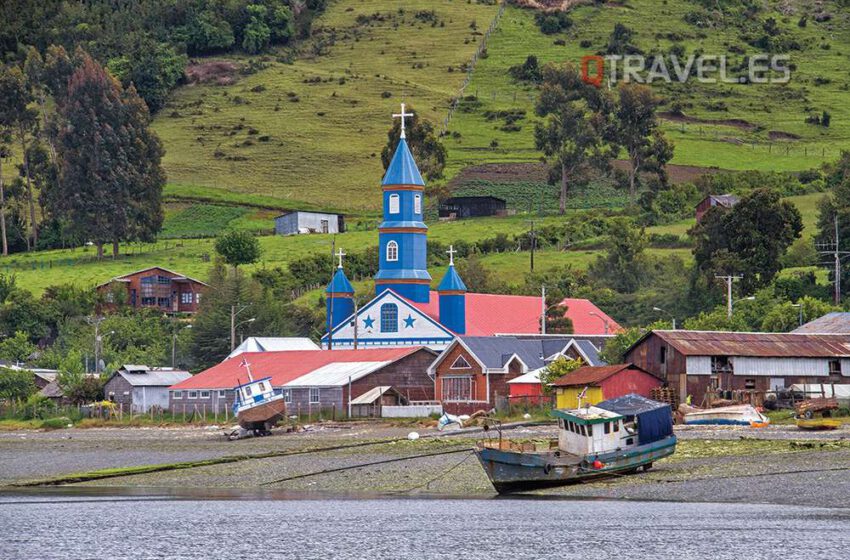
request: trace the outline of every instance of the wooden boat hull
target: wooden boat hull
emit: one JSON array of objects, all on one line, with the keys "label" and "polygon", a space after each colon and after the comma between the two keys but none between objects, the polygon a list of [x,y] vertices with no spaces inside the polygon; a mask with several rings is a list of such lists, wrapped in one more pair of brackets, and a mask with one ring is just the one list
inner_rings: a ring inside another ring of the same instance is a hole
[{"label": "wooden boat hull", "polygon": [[684,415],[684,423],[687,425],[728,425],[747,426],[757,428],[767,427],[769,424],[769,419],[760,413],[754,407],[747,405],[735,405],[737,406],[722,407],[711,409],[693,411]]},{"label": "wooden boat hull", "polygon": [[282,398],[278,398],[237,412],[237,420],[240,426],[247,430],[269,430],[286,414],[286,403]]},{"label": "wooden boat hull", "polygon": [[801,418],[796,420],[797,427],[803,430],[813,431],[832,430],[838,429],[842,425],[842,421],[838,419],[823,418],[803,419]]},{"label": "wooden boat hull", "polygon": [[549,487],[568,485],[589,479],[636,471],[640,467],[649,468],[653,462],[673,454],[677,441],[674,435],[662,440],[628,449],[627,451],[605,453],[597,455],[604,466],[598,469],[593,468],[592,463],[597,456],[590,457],[581,457],[554,450],[546,452],[524,452],[494,448],[480,443],[475,452],[496,491],[502,494]]}]

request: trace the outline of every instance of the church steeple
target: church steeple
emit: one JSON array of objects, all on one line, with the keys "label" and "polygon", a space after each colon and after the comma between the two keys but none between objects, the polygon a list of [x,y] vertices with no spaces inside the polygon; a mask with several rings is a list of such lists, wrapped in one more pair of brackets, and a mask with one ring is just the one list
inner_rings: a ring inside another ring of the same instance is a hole
[{"label": "church steeple", "polygon": [[450,257],[449,267],[438,287],[439,307],[439,319],[441,324],[457,334],[465,334],[465,295],[467,288],[454,267],[453,256],[455,251],[451,245],[447,252]]},{"label": "church steeple", "polygon": [[388,289],[392,289],[400,295],[415,302],[428,303],[429,297],[430,275],[427,270],[427,228],[423,220],[424,196],[424,182],[406,142],[405,118],[410,116],[403,103],[401,113],[392,116],[401,118],[401,136],[395,152],[382,181],[384,219],[379,228],[380,265],[375,280],[377,295]]},{"label": "church steeple", "polygon": [[340,259],[336,272],[327,286],[325,291],[326,297],[326,324],[328,332],[335,328],[344,320],[352,314],[354,310],[354,289],[344,273],[342,262],[342,257],[346,255],[341,248],[336,255]]}]

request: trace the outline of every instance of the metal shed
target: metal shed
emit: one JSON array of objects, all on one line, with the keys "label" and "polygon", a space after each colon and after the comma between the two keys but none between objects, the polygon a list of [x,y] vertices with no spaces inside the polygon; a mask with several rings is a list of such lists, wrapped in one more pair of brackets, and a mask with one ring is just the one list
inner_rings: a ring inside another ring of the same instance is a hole
[{"label": "metal shed", "polygon": [[337,214],[302,211],[293,211],[281,215],[275,218],[275,233],[278,235],[290,235],[314,233],[340,233],[344,232],[344,220],[343,216]]}]

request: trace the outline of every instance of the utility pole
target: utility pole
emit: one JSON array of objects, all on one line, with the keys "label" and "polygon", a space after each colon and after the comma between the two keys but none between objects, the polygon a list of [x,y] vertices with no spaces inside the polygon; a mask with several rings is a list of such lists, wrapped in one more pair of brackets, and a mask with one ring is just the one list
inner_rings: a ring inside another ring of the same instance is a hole
[{"label": "utility pole", "polygon": [[839,228],[838,215],[834,214],[834,239],[831,241],[827,241],[816,245],[819,254],[829,258],[829,260],[820,264],[833,267],[834,281],[834,301],[835,305],[840,305],[841,301],[841,259],[850,255],[850,251],[843,251],[839,250],[840,245],[839,238]]},{"label": "utility pole", "polygon": [[[358,305],[356,295],[353,298],[354,309],[353,320],[353,348],[355,351],[358,347]],[[350,392],[349,397],[350,399]],[[350,410],[349,415],[350,417]]]},{"label": "utility pole", "polygon": [[546,293],[545,284],[542,285],[541,302],[541,334],[546,336],[546,314],[547,310],[546,303]]},{"label": "utility pole", "polygon": [[530,271],[533,272],[534,270],[534,254],[536,246],[536,236],[534,226],[534,222],[533,220],[529,222],[531,227],[530,232]]},{"label": "utility pole", "polygon": [[241,313],[250,307],[250,304],[243,305],[237,311],[238,304],[234,305],[231,305],[230,328],[230,348],[231,352],[235,349],[236,345],[235,341],[236,337],[236,317]]},{"label": "utility pole", "polygon": [[732,288],[733,282],[742,279],[743,275],[738,276],[734,275],[715,275],[715,278],[724,280],[726,284],[727,300],[727,318],[731,320],[733,311]]}]

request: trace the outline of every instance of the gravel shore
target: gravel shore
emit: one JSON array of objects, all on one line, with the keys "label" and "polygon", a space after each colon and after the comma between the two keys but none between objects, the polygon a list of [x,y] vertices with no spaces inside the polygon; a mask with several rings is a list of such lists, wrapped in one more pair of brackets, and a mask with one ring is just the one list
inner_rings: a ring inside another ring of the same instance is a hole
[{"label": "gravel shore", "polygon": [[[75,488],[152,489],[159,488],[204,491],[243,490],[253,492],[314,492],[357,495],[398,493],[412,495],[490,496],[495,494],[476,458],[469,451],[481,433],[463,433],[438,437],[432,428],[396,427],[366,422],[316,426],[303,432],[227,442],[221,430],[196,428],[162,429],[98,429],[0,433],[0,486],[102,469],[244,456],[243,461],[115,477],[75,484]],[[675,456],[657,463],[651,472],[536,492],[554,497],[795,504],[829,507],[847,507],[850,502],[850,428],[834,432],[804,433],[791,426],[774,426],[759,430],[729,427],[677,427],[680,444]],[[554,435],[554,426],[536,426],[513,429],[506,436],[525,439],[541,439]],[[382,442],[365,446],[263,458],[246,457],[270,453],[281,454],[370,442]],[[407,442],[406,435],[415,429],[423,438]],[[321,474],[324,470],[391,461]],[[407,460],[398,459],[434,454]]]}]

